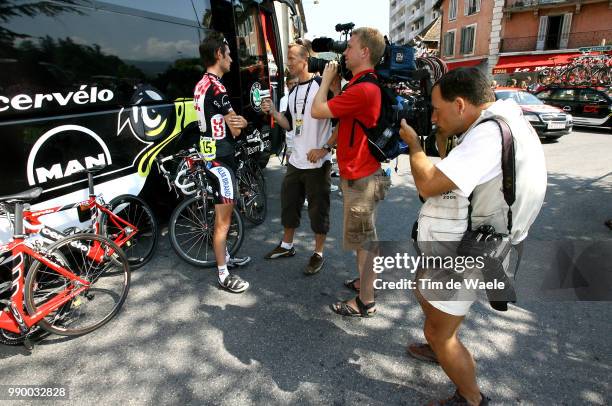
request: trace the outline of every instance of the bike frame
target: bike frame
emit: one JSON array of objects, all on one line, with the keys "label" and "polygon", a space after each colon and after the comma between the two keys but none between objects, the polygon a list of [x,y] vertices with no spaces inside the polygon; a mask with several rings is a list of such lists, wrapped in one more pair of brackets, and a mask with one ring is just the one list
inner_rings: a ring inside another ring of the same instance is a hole
[{"label": "bike frame", "polygon": [[[46,316],[89,288],[90,283],[61,266],[54,263],[49,259],[34,250],[26,244],[24,239],[16,237],[13,241],[6,245],[0,247],[1,252],[11,252],[13,257],[12,280],[12,291],[9,310],[0,312],[0,328],[17,334],[24,333]],[[35,314],[29,315],[24,308],[25,272],[25,266],[24,255],[34,258],[61,275],[75,282],[42,305]]]},{"label": "bike frame", "polygon": [[34,211],[28,210],[24,210],[23,214],[24,218],[24,226],[26,234],[40,233],[44,238],[53,242],[57,241],[67,235],[59,231],[47,226],[40,222],[39,217],[46,215],[76,208],[81,211],[90,210],[91,218],[91,223],[94,229],[94,234],[100,234],[100,227],[99,216],[100,212],[105,213],[113,224],[122,231],[112,240],[120,247],[127,243],[139,230],[136,226],[118,216],[101,203],[96,195],[90,195],[88,200],[72,204]]}]

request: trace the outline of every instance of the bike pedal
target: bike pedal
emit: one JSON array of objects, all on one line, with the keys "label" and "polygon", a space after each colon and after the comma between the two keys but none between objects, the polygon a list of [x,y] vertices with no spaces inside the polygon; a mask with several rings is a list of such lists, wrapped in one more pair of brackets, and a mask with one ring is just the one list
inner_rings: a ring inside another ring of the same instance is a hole
[{"label": "bike pedal", "polygon": [[32,352],[34,347],[34,343],[30,340],[30,338],[26,336],[24,339],[23,344],[26,349],[28,352]]},{"label": "bike pedal", "polygon": [[91,301],[92,300],[95,298],[95,294],[88,292],[84,294],[84,295],[87,299]]}]

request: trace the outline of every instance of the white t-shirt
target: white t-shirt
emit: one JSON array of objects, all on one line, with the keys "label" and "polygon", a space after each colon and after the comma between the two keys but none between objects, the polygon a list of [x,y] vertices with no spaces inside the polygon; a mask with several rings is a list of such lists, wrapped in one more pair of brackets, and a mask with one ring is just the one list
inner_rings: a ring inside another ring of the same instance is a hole
[{"label": "white t-shirt", "polygon": [[[312,118],[311,111],[313,101],[315,96],[319,89],[321,81],[320,77],[316,76],[307,82],[300,83],[293,88],[288,97],[288,105],[285,114],[291,126],[293,133],[293,149],[288,162],[295,167],[301,169],[309,169],[320,168],[326,161],[331,159],[330,153],[315,163],[308,162],[307,155],[310,150],[322,148],[324,144],[328,142],[332,132],[332,123],[330,119],[316,119]],[[296,128],[300,120],[302,123],[300,131]]]},{"label": "white t-shirt", "polygon": [[471,129],[468,136],[452,149],[446,157],[437,163],[436,167],[448,177],[459,188],[453,191],[464,197],[469,197],[476,186],[485,183],[502,174],[501,163],[501,136],[498,125],[493,122],[486,122]]}]

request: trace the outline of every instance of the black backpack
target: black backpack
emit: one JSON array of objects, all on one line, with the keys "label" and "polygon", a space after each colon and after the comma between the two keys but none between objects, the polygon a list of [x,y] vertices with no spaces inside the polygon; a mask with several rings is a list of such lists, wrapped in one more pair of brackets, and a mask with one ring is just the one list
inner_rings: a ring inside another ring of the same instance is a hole
[{"label": "black backpack", "polygon": [[379,162],[384,162],[396,158],[401,152],[400,143],[401,139],[395,122],[397,118],[396,110],[392,107],[396,104],[395,96],[391,90],[382,86],[374,74],[368,73],[355,81],[352,85],[368,82],[377,85],[381,92],[381,108],[380,115],[375,126],[368,129],[363,123],[356,119],[353,122],[349,147],[353,147],[354,141],[355,124],[360,125],[366,135],[370,152]]}]

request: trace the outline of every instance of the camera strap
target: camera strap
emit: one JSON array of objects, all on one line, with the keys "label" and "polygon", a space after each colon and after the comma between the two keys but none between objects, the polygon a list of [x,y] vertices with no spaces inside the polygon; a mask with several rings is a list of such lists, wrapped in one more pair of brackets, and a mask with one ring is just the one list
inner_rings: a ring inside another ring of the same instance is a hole
[{"label": "camera strap", "polygon": [[[352,83],[348,84],[341,90],[344,90],[349,87],[357,84],[366,82],[375,84],[379,87],[379,83],[376,76],[373,72],[368,72],[356,80]],[[352,124],[351,133],[349,144],[349,147],[353,147],[354,143],[355,128],[356,124],[359,124],[365,132],[366,127],[358,120],[355,117]],[[382,98],[382,93],[381,96]]]},{"label": "camera strap", "polygon": [[[496,123],[500,130],[502,146],[502,157],[501,161],[502,171],[502,186],[504,199],[508,206],[508,216],[507,223],[508,233],[510,236],[513,223],[511,205],[515,202],[516,198],[515,153],[512,133],[508,124],[503,120],[496,118],[490,118],[482,121],[477,125],[491,121]],[[472,230],[471,218],[472,208],[471,202],[473,193],[469,196],[468,217],[468,230]]]},{"label": "camera strap", "polygon": [[[501,135],[502,149],[501,165],[502,167],[502,186],[504,199],[508,206],[508,216],[507,223],[508,233],[510,236],[512,227],[512,211],[511,207],[516,199],[516,182],[515,153],[512,132],[507,122],[498,118],[490,118],[482,121],[477,125],[490,121],[495,122],[500,130]],[[516,278],[523,252],[523,240],[521,242],[513,246],[517,253],[517,261],[515,266],[514,279]],[[468,217],[468,230],[472,230],[472,223],[471,218],[472,210],[472,206],[471,202],[473,197],[473,193],[469,196]]]}]

